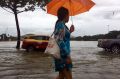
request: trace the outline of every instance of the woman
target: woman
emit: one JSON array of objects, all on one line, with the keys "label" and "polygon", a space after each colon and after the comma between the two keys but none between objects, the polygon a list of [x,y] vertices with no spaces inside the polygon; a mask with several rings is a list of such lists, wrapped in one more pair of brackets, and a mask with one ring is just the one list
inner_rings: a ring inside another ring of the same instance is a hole
[{"label": "woman", "polygon": [[72,61],[70,55],[70,34],[74,31],[74,27],[73,24],[70,28],[70,31],[68,28],[65,24],[66,23],[69,21],[69,13],[68,9],[64,8],[65,7],[60,7],[58,10],[57,15],[58,19],[55,26],[55,32],[54,30],[55,39],[56,39],[59,46],[60,47],[60,51],[61,59],[55,59],[55,70],[59,72],[59,76],[55,79],[72,79],[72,70],[71,72],[72,66]]}]

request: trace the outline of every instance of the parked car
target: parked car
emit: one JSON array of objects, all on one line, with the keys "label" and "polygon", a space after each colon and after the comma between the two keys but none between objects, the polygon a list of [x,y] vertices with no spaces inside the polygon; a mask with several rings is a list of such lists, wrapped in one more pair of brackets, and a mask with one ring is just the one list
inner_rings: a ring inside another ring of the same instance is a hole
[{"label": "parked car", "polygon": [[102,48],[108,51],[110,51],[114,53],[120,53],[120,36],[116,36],[118,37],[115,39],[99,39],[98,42],[98,47]]},{"label": "parked car", "polygon": [[49,36],[39,35],[33,35],[31,36],[25,37],[22,42],[22,48],[25,49],[26,49],[26,51],[29,51],[27,52],[39,49],[40,50],[45,50],[47,46],[49,38]]}]

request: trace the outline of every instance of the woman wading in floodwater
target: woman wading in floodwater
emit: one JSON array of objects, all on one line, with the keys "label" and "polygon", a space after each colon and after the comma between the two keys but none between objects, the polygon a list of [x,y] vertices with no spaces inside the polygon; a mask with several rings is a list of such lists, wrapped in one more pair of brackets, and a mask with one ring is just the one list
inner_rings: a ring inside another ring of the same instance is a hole
[{"label": "woman wading in floodwater", "polygon": [[56,39],[58,44],[60,48],[60,51],[61,59],[54,59],[55,63],[55,70],[59,72],[59,74],[57,78],[55,79],[72,79],[72,62],[70,52],[71,52],[70,49],[70,34],[74,31],[74,27],[72,24],[69,31],[68,27],[64,24],[67,23],[69,20],[69,13],[68,9],[64,8],[65,7],[60,7],[58,10],[57,15],[58,19],[55,26],[55,32],[54,30],[55,39]]}]

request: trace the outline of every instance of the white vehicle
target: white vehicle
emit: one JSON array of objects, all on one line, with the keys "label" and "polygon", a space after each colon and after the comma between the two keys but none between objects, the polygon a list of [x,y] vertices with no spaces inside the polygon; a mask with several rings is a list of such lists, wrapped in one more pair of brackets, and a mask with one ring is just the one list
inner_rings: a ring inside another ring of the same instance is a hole
[{"label": "white vehicle", "polygon": [[102,48],[108,51],[108,50],[114,53],[120,53],[120,35],[118,35],[116,39],[99,39],[98,42],[98,47]]}]

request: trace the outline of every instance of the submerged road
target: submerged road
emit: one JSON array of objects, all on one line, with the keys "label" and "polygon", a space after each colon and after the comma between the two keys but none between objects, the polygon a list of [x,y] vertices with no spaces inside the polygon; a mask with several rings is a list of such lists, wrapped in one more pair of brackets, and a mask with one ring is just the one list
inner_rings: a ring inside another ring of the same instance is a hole
[{"label": "submerged road", "polygon": [[[34,52],[29,52],[29,53],[22,49],[20,50],[19,51],[15,49],[15,46],[16,42],[0,42],[0,79],[54,79],[55,77],[58,73],[54,71],[54,65],[51,57],[47,56],[42,52],[38,51]],[[72,41],[71,44],[71,54],[73,62],[73,69],[72,71],[73,75],[73,79],[120,79],[120,54],[113,54],[106,52],[105,52],[101,49],[97,47],[97,41]]]}]

